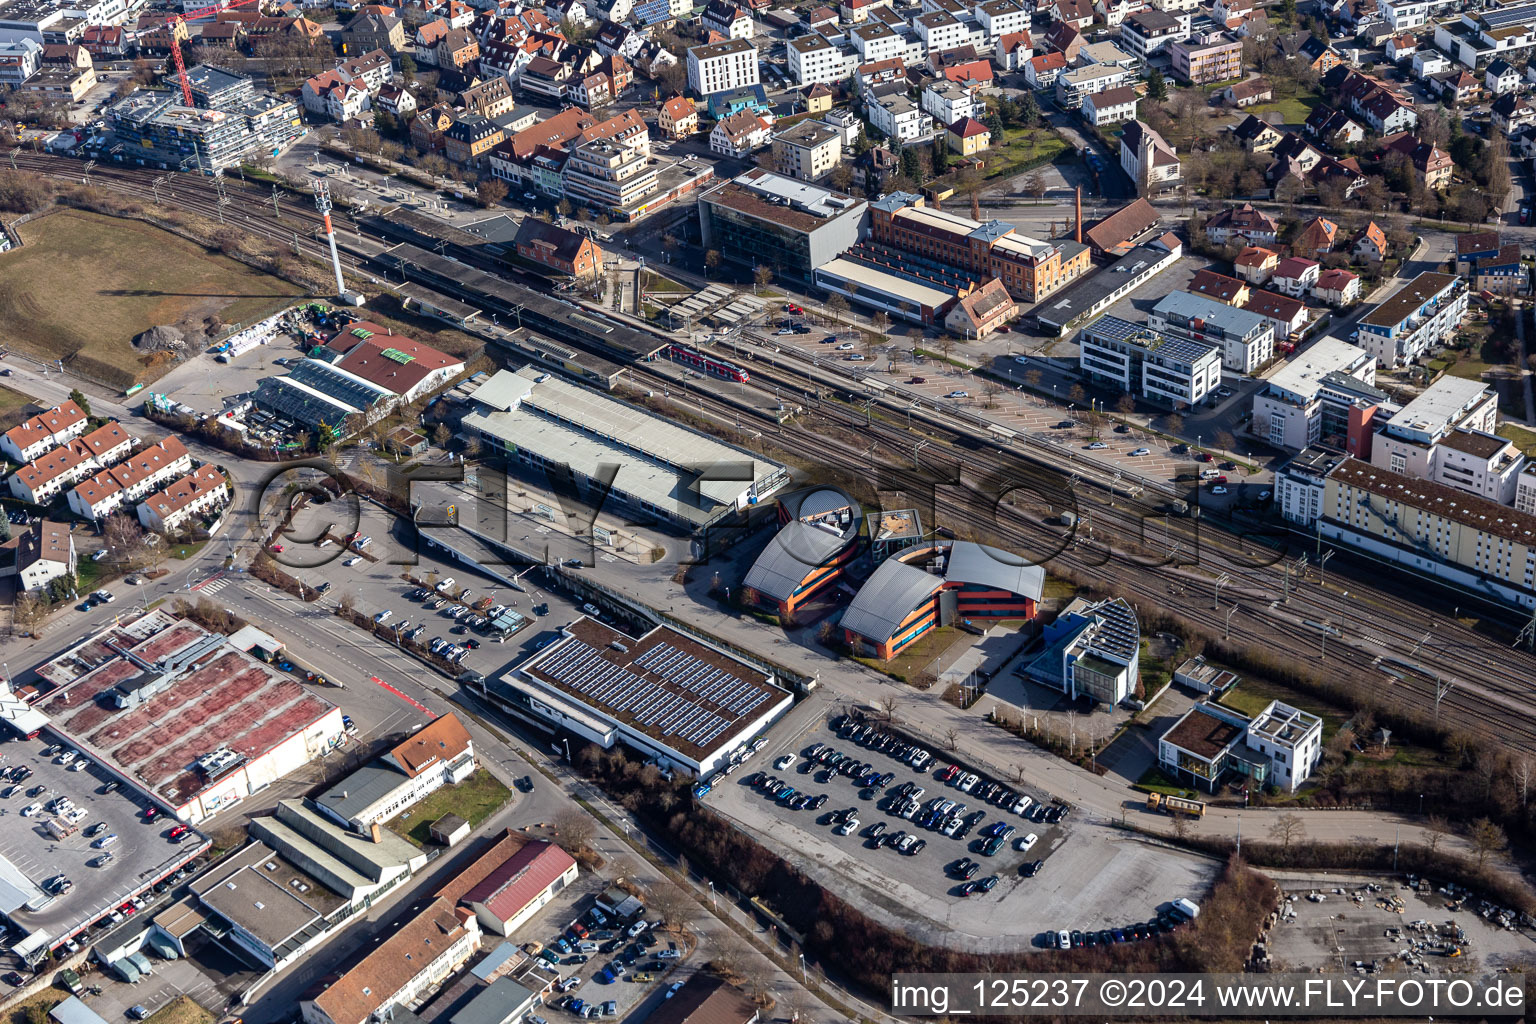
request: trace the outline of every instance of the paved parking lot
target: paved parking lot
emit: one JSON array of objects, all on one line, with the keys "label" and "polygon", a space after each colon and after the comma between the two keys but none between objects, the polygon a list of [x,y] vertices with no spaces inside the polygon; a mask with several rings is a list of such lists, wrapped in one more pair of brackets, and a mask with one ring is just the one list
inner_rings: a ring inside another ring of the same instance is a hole
[{"label": "paved parking lot", "polygon": [[[1216,869],[1212,863],[1131,840],[1100,823],[1081,820],[1071,813],[1059,824],[1031,821],[944,784],[937,777],[951,762],[940,756],[921,773],[887,755],[838,737],[825,721],[794,735],[783,737],[753,759],[751,766],[718,785],[705,801],[803,868],[846,893],[879,916],[902,923],[914,937],[981,952],[1032,947],[1043,930],[1113,927],[1148,920],[1171,899],[1203,893]],[[923,786],[922,805],[940,797],[966,803],[965,815],[984,814],[966,835],[950,838],[894,816],[890,792],[908,781]],[[808,768],[803,753],[819,742],[895,776],[879,796],[861,794],[846,775]],[[778,778],[804,793],[828,795],[821,809],[792,811],[750,783],[756,771]],[[905,831],[928,841],[920,853],[908,857],[869,838],[869,830],[884,823],[886,834]],[[964,897],[952,866],[964,858],[980,863],[974,878],[998,877],[993,890]],[[1017,829],[1001,851],[989,857],[981,852],[988,826],[1001,821]],[[1020,783],[981,776],[976,788],[995,781],[1047,804],[1051,795],[1033,780]],[[854,807],[860,824],[852,835],[837,835],[832,813]],[[1018,838],[1034,833],[1038,839],[1028,854],[1017,849]],[[796,758],[786,771],[774,767],[786,753]],[[1021,868],[1040,861],[1039,873],[1029,878]]]},{"label": "paved parking lot", "polygon": [[[682,949],[677,957],[663,959],[657,954],[673,945],[676,935],[658,931],[647,953],[630,956],[636,944],[619,933],[602,930],[586,915],[612,880],[600,875],[584,872],[535,916],[505,940],[521,946],[534,941],[550,949],[560,960],[549,973],[579,980],[563,994],[551,992],[548,1005],[535,1011],[552,1024],[579,1019],[572,1011],[555,1005],[568,996],[599,1004],[611,1000],[617,1005],[615,1019],[625,1017],[654,998],[659,1000],[669,985],[693,972]],[[416,1011],[428,1024],[446,1024],[450,1016],[480,990],[472,970],[482,957],[475,956],[463,972],[445,984]],[[553,944],[571,924],[581,920],[589,929],[588,939],[607,952],[560,954]],[[596,979],[605,966],[616,959],[627,961],[623,977],[609,983]],[[504,940],[488,933],[482,941],[482,956],[496,949]]]},{"label": "paved parking lot", "polygon": [[[521,579],[522,593],[465,565],[439,557],[424,545],[413,545],[404,534],[410,529],[394,516],[374,506],[364,504],[356,530],[373,539],[367,550],[372,559],[336,549],[335,544],[321,549],[311,544],[284,544],[285,570],[311,586],[331,585],[319,603],[332,608],[343,594],[351,594],[358,610],[371,616],[390,610],[388,625],[401,627],[401,633],[426,625],[420,641],[437,637],[458,642],[475,639],[481,646],[465,655],[460,667],[489,676],[503,671],[522,658],[535,638],[582,615],[578,606],[563,595],[544,589],[541,571],[536,568]],[[453,603],[435,610],[407,596],[417,588],[403,577],[406,573],[425,580],[434,572],[438,581],[453,579],[455,592],[470,587],[472,603],[488,596],[497,604],[507,604],[528,619],[528,624],[501,643],[458,624],[450,617]],[[312,526],[329,514],[326,505],[307,510],[294,522],[293,536],[315,536]]]},{"label": "paved parking lot", "polygon": [[[97,766],[74,772],[54,758],[42,756],[50,741],[47,734],[34,740],[18,740],[0,745],[5,767],[27,765],[34,773],[0,803],[0,853],[38,886],[61,873],[74,883],[71,890],[35,912],[19,911],[18,923],[31,930],[45,929],[55,935],[65,935],[108,914],[139,888],[154,882],[196,854],[204,845],[198,837],[177,844],[167,838],[176,821],[163,813],[151,822],[143,817],[147,799],[125,786],[109,794],[102,792],[110,777]],[[62,796],[84,811],[77,831],[57,839],[43,825],[55,816],[44,812],[23,817],[20,812],[33,803],[43,805]],[[108,835],[118,836],[105,850],[96,844]],[[106,823],[94,838],[85,834],[96,823]],[[110,863],[93,866],[106,851],[112,854]]]}]

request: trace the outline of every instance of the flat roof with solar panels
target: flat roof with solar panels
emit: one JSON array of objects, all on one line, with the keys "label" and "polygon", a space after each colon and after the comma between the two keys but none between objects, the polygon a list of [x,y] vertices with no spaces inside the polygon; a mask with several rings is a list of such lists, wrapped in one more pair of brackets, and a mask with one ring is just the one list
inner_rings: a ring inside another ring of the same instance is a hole
[{"label": "flat roof with solar panels", "polygon": [[604,732],[587,737],[608,747],[618,740],[695,774],[706,775],[721,766],[792,705],[792,696],[769,675],[744,661],[667,626],[657,626],[637,639],[589,616],[567,625],[559,639],[523,663],[514,673],[527,708],[578,733],[605,727]]},{"label": "flat roof with solar panels", "polygon": [[1489,29],[1493,30],[1536,21],[1536,3],[1516,4],[1486,9],[1474,15]]}]

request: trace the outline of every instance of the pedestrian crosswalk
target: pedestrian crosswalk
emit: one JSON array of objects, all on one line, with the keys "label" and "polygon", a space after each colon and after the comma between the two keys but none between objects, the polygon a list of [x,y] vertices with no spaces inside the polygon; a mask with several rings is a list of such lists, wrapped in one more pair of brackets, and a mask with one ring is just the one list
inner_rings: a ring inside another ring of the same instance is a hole
[{"label": "pedestrian crosswalk", "polygon": [[226,579],[219,579],[199,588],[199,593],[206,594],[211,594],[216,593],[228,586],[230,581]]}]

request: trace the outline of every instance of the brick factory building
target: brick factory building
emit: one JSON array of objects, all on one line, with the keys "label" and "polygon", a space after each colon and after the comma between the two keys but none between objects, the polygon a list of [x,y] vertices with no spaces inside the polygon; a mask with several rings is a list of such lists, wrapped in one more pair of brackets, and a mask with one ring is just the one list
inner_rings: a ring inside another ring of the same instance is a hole
[{"label": "brick factory building", "polygon": [[[341,709],[308,690],[293,677],[261,661],[233,639],[157,609],[132,620],[113,625],[38,668],[45,692],[37,705],[51,720],[52,726],[97,763],[154,794],[185,821],[197,823],[287,775],[343,742]],[[280,645],[269,639],[259,645],[268,651]]]}]

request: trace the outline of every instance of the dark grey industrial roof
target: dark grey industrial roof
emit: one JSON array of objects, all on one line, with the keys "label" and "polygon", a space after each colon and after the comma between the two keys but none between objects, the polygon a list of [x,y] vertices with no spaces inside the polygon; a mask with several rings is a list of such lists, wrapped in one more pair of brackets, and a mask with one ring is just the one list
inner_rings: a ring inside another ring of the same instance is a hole
[{"label": "dark grey industrial roof", "polygon": [[451,1024],[503,1024],[524,1012],[535,995],[533,991],[509,977],[503,977],[484,989],[465,1006],[449,1018]]},{"label": "dark grey industrial roof", "polygon": [[1018,555],[992,547],[971,542],[957,541],[951,546],[945,578],[952,583],[972,583],[1010,592],[1039,601],[1042,594],[1045,572],[1042,566],[1029,563]]},{"label": "dark grey industrial roof", "polygon": [[403,773],[374,762],[362,766],[319,795],[315,801],[317,805],[339,816],[341,820],[349,822],[396,789],[410,781]]},{"label": "dark grey industrial roof", "polygon": [[774,535],[743,579],[745,585],[774,600],[783,601],[791,597],[810,572],[824,564],[839,553],[847,541],[842,535],[824,527],[793,520]]},{"label": "dark grey industrial roof", "polygon": [[863,637],[879,642],[889,640],[906,617],[918,603],[942,585],[943,579],[895,559],[889,559],[881,564],[859,591],[843,616],[841,624],[844,628]]}]

